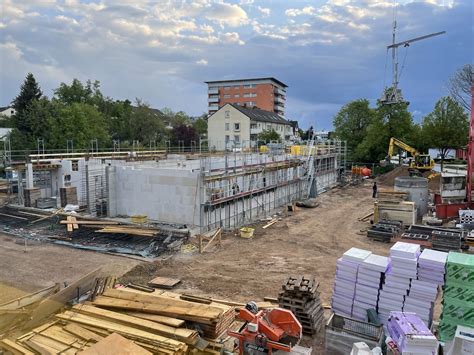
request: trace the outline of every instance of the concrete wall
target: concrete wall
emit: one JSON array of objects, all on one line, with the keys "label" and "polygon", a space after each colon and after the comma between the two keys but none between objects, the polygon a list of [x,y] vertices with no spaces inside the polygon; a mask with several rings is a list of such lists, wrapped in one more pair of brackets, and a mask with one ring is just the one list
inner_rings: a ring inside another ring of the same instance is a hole
[{"label": "concrete wall", "polygon": [[199,198],[198,194],[199,182],[199,172],[185,169],[136,168],[132,166],[117,166],[108,168],[110,211],[111,217],[120,215],[128,216],[140,214],[147,215],[149,219],[161,222],[192,225],[199,223]]},{"label": "concrete wall", "polygon": [[[234,136],[238,135],[240,138],[240,144],[236,145],[235,146],[239,148],[243,146],[249,147],[250,135],[250,119],[245,115],[231,105],[226,105],[208,118],[208,143],[210,148],[222,151],[226,149],[226,134],[229,136],[229,142],[227,145],[227,149],[234,149]],[[237,131],[234,130],[234,123],[240,123],[240,129]],[[229,130],[226,130],[226,122],[229,126]]]}]

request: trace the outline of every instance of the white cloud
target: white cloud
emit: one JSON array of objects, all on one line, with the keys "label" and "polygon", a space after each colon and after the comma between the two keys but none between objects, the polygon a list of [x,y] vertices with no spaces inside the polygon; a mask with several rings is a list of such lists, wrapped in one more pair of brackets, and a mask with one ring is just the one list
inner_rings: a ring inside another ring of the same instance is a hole
[{"label": "white cloud", "polygon": [[207,8],[203,13],[205,18],[215,22],[221,25],[221,27],[229,26],[232,27],[237,27],[248,23],[248,18],[247,14],[239,5],[225,3],[221,3],[214,3]]},{"label": "white cloud", "polygon": [[266,8],[259,6],[257,6],[257,8],[262,14],[262,15],[267,17],[270,16],[271,12],[271,9],[270,8]]},{"label": "white cloud", "polygon": [[286,16],[293,17],[304,15],[314,15],[316,10],[313,6],[307,6],[301,9],[291,8],[286,10],[285,12]]},{"label": "white cloud", "polygon": [[206,66],[208,65],[208,61],[205,59],[201,59],[197,61],[196,60],[196,64],[202,66]]}]

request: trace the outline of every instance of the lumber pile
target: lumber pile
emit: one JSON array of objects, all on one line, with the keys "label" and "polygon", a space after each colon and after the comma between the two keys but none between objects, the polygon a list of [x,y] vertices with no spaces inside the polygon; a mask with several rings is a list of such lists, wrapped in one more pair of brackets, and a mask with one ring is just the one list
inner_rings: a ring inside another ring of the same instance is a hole
[{"label": "lumber pile", "polygon": [[[216,339],[234,324],[235,312],[233,307],[213,303],[209,305],[181,300],[177,294],[158,293],[147,294],[134,290],[109,288],[114,282],[114,278],[103,278],[94,286],[94,300],[79,304],[56,315],[54,320],[16,338],[5,338],[0,340],[0,348],[16,354],[96,354],[97,349],[115,349],[118,354],[122,348],[136,349],[130,353],[143,354],[192,354],[215,355],[222,353],[223,344]],[[207,340],[200,337],[201,333]]]},{"label": "lumber pile", "polygon": [[163,294],[146,294],[138,292],[133,292],[122,289],[109,289],[95,299],[92,304],[101,308],[135,312],[158,315],[180,319],[186,321],[189,326],[200,329],[206,338],[214,339],[221,335],[231,324],[234,320],[235,314],[233,307],[229,306],[215,304],[211,305],[201,304],[170,297]]},{"label": "lumber pile", "polygon": [[289,276],[283,285],[278,297],[279,307],[291,310],[302,325],[304,334],[313,335],[317,333],[321,328],[324,322],[323,310],[321,303],[318,289],[319,285],[315,278],[308,278],[304,276],[294,277]]}]

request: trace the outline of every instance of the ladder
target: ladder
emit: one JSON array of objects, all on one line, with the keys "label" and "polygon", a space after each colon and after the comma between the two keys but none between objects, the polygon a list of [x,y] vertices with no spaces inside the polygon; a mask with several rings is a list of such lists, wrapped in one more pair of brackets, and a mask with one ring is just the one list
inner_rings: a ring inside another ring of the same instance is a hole
[{"label": "ladder", "polygon": [[315,137],[314,133],[308,141],[306,147],[306,164],[308,171],[308,176],[307,181],[308,179],[307,190],[307,198],[310,198],[311,190],[314,180],[314,157],[312,153],[315,144]]}]

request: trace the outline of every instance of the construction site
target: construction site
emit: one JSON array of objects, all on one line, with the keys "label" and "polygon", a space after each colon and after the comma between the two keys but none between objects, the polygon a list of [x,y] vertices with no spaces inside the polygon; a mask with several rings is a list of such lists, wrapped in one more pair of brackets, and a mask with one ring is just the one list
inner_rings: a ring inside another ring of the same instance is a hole
[{"label": "construction site", "polygon": [[[469,110],[450,95],[440,99],[432,112],[416,123],[398,85],[407,54],[399,68],[399,50],[419,41],[446,34],[445,30],[397,42],[397,1],[393,2],[392,42],[386,47],[386,66],[392,56],[392,81],[372,108],[369,99],[357,99],[343,106],[333,120],[334,132],[299,129],[299,122],[285,117],[287,84],[273,77],[215,80],[207,81],[207,112],[198,117],[164,108],[162,112],[137,99],[136,104],[103,96],[96,81],[61,83],[51,99],[44,96],[29,72],[18,97],[0,111],[3,124],[0,134],[0,295],[0,355],[51,355],[56,354],[109,355],[115,354],[220,355],[309,354],[334,355],[474,355],[474,91],[472,66],[469,66]],[[320,12],[311,6],[284,10],[292,25],[302,16],[324,15],[324,22],[345,22],[327,15],[329,1]],[[121,5],[88,3],[81,11],[110,12],[106,17],[123,10]],[[229,40],[244,45],[237,32],[218,32],[217,37],[200,42]],[[143,32],[154,46],[160,44],[150,27],[141,24],[135,32]],[[215,29],[194,19],[186,25],[211,35]],[[219,1],[220,10],[237,11],[240,6]],[[369,31],[370,26],[350,22],[351,31]],[[200,71],[214,62],[193,57]],[[133,30],[132,22],[116,21],[115,25],[127,26],[121,36]],[[136,8],[130,17],[145,18],[146,11]],[[262,33],[277,26],[251,24]],[[290,26],[272,36],[281,42]],[[185,32],[167,30],[185,43]],[[263,17],[269,17],[272,10],[255,6]],[[180,14],[184,5],[172,14],[184,28]],[[366,13],[344,3],[362,19]],[[63,22],[80,23],[61,15],[55,17]],[[217,8],[202,18],[215,20]],[[305,22],[297,32],[306,32],[311,25]],[[320,45],[334,44],[323,35]],[[120,38],[109,30],[107,40]],[[217,19],[222,31],[227,20]],[[193,15],[201,4],[191,5]]]}]

